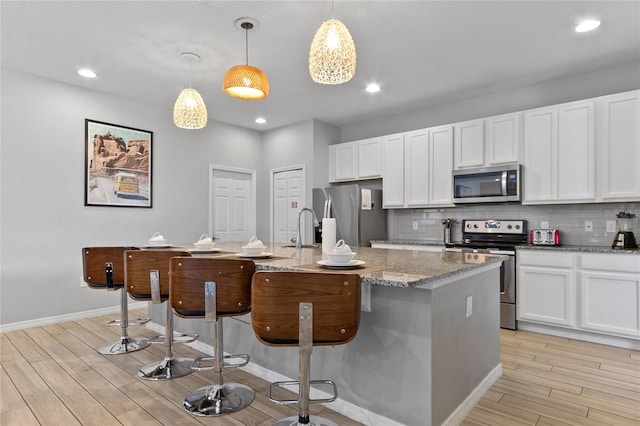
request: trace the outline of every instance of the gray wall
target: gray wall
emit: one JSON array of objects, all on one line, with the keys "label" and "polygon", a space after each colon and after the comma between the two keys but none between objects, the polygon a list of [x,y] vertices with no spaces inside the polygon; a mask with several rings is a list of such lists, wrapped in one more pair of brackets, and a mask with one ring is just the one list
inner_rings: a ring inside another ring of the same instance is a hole
[{"label": "gray wall", "polygon": [[426,108],[416,108],[404,114],[383,117],[373,120],[345,125],[341,129],[341,141],[344,142],[412,130],[453,123],[566,102],[633,90],[640,88],[640,61],[624,65],[613,67],[560,79],[542,82],[522,87],[470,98],[462,98],[455,102],[436,105]]},{"label": "gray wall", "polygon": [[[173,242],[192,241],[208,229],[208,171],[209,163],[259,170],[262,146],[260,133],[211,121],[204,130],[186,131],[173,126],[170,106],[156,107],[3,69],[1,79],[2,98],[0,223],[1,235],[0,258],[0,325],[119,305],[118,294],[81,288],[81,247],[94,245],[141,244],[155,231],[160,231]],[[83,172],[85,149],[84,122],[87,118],[153,131],[153,209],[84,206]]]}]

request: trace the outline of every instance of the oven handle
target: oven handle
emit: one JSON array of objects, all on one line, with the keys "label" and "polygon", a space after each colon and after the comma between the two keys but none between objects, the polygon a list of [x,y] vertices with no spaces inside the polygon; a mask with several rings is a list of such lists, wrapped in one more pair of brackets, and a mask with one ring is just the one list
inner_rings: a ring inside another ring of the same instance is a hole
[{"label": "oven handle", "polygon": [[506,255],[515,256],[515,251],[511,250],[489,249],[489,254],[497,254]]}]

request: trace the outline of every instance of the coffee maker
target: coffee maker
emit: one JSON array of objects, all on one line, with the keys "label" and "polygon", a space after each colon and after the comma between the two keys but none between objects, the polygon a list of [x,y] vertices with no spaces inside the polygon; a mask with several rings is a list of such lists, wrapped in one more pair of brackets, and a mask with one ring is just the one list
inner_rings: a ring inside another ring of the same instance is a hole
[{"label": "coffee maker", "polygon": [[637,242],[634,235],[633,230],[637,222],[637,215],[624,212],[620,212],[617,216],[617,222],[618,230],[612,244],[612,249],[633,249],[638,248]]}]

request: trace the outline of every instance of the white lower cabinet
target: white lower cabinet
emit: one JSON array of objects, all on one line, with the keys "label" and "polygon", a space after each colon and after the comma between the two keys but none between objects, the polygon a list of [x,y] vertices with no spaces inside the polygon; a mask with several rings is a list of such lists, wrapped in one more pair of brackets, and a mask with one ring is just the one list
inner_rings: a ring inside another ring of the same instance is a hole
[{"label": "white lower cabinet", "polygon": [[541,253],[524,253],[518,252],[517,281],[517,319],[546,324],[572,327],[575,326],[575,277],[573,269],[573,255],[547,252]]},{"label": "white lower cabinet", "polygon": [[519,250],[517,257],[517,319],[523,321],[623,337],[640,338],[640,256],[620,254],[591,254],[572,252]]},{"label": "white lower cabinet", "polygon": [[614,259],[606,255],[582,255],[580,261],[579,284],[579,325],[580,329],[632,337],[640,338],[640,257],[632,255],[615,255]]}]

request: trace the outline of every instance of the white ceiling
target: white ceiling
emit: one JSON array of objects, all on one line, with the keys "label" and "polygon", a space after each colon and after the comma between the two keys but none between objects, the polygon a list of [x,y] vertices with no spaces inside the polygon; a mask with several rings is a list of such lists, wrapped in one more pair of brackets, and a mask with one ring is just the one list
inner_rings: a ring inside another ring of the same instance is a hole
[{"label": "white ceiling", "polygon": [[[358,59],[356,76],[346,84],[330,86],[313,83],[308,74],[308,48],[318,26],[333,15],[330,1],[14,1],[1,0],[1,66],[58,81],[116,95],[136,99],[166,108],[168,120],[179,92],[189,84],[189,65],[178,57],[183,50],[200,54],[201,62],[192,66],[191,83],[205,99],[210,119],[254,129],[269,129],[314,118],[339,126],[395,114],[532,83],[640,60],[640,1],[357,1],[335,0],[333,16],[346,24],[356,43]],[[259,26],[249,32],[249,63],[262,69],[269,76],[271,93],[262,101],[245,101],[227,97],[221,89],[222,76],[230,66],[245,63],[245,34],[234,26],[239,17],[257,18]],[[592,33],[576,34],[572,28],[583,18],[600,18],[602,26]],[[75,73],[84,66],[95,70],[99,77],[88,81]],[[365,84],[375,81],[383,87],[375,96],[364,91]],[[267,125],[254,124],[256,116],[265,116]]]}]

